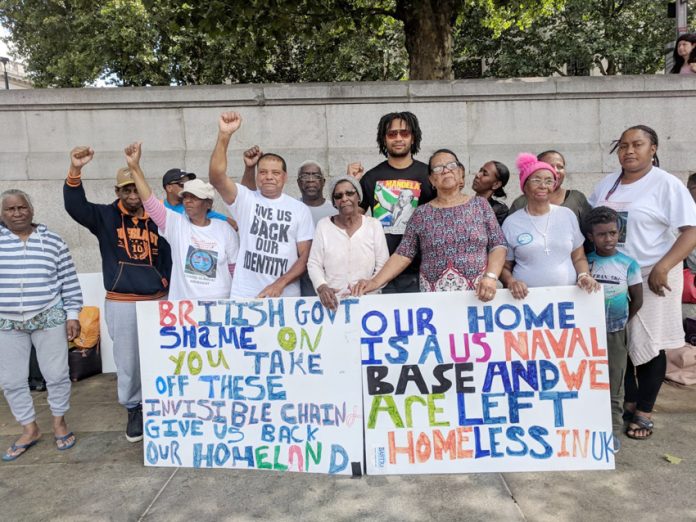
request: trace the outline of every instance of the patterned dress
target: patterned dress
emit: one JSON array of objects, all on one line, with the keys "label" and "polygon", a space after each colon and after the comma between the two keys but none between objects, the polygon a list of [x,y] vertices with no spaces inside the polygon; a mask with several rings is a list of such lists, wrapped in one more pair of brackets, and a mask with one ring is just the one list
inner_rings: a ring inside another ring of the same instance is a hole
[{"label": "patterned dress", "polygon": [[504,236],[494,213],[489,204],[484,198],[473,197],[465,203],[451,208],[437,208],[429,204],[418,207],[409,222],[396,254],[413,259],[420,253],[421,257],[420,274],[420,290],[424,292],[443,291],[473,290],[478,279],[486,270],[488,253],[495,248],[507,248]]}]

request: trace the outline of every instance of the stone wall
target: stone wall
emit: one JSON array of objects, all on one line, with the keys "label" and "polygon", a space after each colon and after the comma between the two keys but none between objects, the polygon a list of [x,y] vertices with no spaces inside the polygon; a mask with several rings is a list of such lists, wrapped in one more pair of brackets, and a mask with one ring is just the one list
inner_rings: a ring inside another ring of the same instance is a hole
[{"label": "stone wall", "polygon": [[[297,195],[294,175],[300,162],[312,158],[328,166],[331,175],[343,173],[348,162],[361,161],[368,168],[381,161],[375,142],[377,121],[384,112],[409,109],[419,117],[423,131],[422,149],[418,157],[425,162],[432,151],[443,146],[455,150],[466,167],[468,188],[474,172],[487,160],[496,159],[513,168],[516,153],[556,148],[565,154],[568,164],[567,186],[589,192],[596,181],[617,167],[617,159],[609,154],[610,143],[628,126],[642,122],[656,129],[661,139],[659,155],[664,168],[683,177],[696,169],[696,156],[693,152],[693,123],[696,117],[696,76],[659,75],[639,76],[419,82],[135,88],[18,90],[0,92],[0,188],[21,188],[33,195],[37,220],[45,223],[68,240],[80,272],[100,271],[99,256],[93,236],[70,220],[63,209],[61,187],[68,167],[68,151],[77,144],[91,145],[96,151],[95,160],[83,170],[89,200],[100,202],[112,201],[115,170],[124,164],[122,148],[131,141],[143,141],[143,168],[159,192],[161,175],[174,165],[207,177],[207,163],[215,140],[217,115],[224,110],[239,110],[245,122],[233,139],[230,151],[230,176],[239,177],[242,171],[241,151],[255,144],[285,156],[291,174],[288,192]],[[515,175],[508,186],[510,202],[519,192]]]}]

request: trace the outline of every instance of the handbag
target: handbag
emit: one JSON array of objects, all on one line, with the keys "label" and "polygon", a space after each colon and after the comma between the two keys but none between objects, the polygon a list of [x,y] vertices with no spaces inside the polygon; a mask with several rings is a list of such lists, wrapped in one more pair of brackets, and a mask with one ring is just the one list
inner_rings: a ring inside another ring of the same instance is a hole
[{"label": "handbag", "polygon": [[683,282],[682,303],[696,303],[696,296],[695,275],[687,268],[683,268]]}]

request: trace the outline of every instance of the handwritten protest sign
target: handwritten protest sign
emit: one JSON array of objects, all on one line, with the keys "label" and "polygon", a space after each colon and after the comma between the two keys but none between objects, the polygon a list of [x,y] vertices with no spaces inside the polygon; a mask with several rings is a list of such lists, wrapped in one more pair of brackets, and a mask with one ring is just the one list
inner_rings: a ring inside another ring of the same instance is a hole
[{"label": "handwritten protest sign", "polygon": [[360,318],[363,376],[365,438],[368,474],[488,472],[593,469],[614,469],[603,298],[601,293],[590,295],[574,287],[532,289],[524,301],[514,301],[505,290],[491,303],[481,303],[469,292],[419,294],[415,300],[401,295],[366,296],[360,300]]},{"label": "handwritten protest sign", "polygon": [[357,328],[357,300],[344,300],[335,313],[322,308],[318,299],[283,298],[277,299],[209,302],[139,302],[137,306],[143,398],[145,464],[151,466],[178,466],[202,468],[267,469],[289,471],[352,474],[364,459],[361,418],[360,355],[358,344],[349,342],[351,328]]}]

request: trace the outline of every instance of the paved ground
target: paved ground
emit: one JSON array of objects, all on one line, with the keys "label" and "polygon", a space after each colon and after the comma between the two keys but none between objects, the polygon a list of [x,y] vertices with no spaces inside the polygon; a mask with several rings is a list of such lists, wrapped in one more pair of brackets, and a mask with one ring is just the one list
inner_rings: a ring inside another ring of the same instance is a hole
[{"label": "paved ground", "polygon": [[[619,520],[696,520],[696,387],[664,386],[658,402],[655,433],[650,440],[639,442],[623,438],[616,471],[417,476],[367,477],[360,479],[253,471],[144,468],[141,444],[129,444],[124,438],[125,412],[116,404],[115,375],[96,376],[74,385],[69,424],[78,436],[78,444],[68,452],[57,452],[48,431],[40,443],[15,463],[0,463],[0,520],[152,521],[207,520],[342,520],[371,519],[383,521],[473,520],[588,521]],[[20,433],[4,401],[0,401],[0,448],[5,449]],[[50,427],[50,415],[43,393],[34,394],[41,427]],[[663,457],[668,454],[684,459],[678,464],[671,464]]]}]

